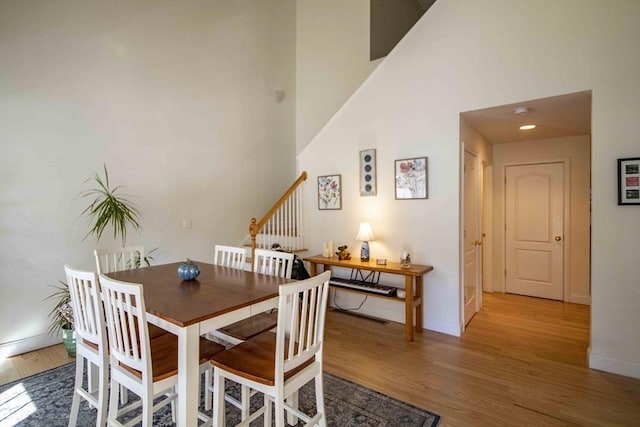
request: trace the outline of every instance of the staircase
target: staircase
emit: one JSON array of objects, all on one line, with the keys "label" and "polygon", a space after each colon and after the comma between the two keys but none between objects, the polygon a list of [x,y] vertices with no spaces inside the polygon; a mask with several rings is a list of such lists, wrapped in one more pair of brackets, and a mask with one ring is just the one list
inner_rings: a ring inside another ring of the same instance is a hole
[{"label": "staircase", "polygon": [[302,184],[307,178],[307,172],[304,171],[260,221],[253,217],[249,226],[251,253],[251,259],[254,259],[256,248],[270,249],[274,243],[279,244],[283,250],[290,252],[298,252],[306,250],[304,247],[304,239],[302,233],[303,204],[302,191]]}]

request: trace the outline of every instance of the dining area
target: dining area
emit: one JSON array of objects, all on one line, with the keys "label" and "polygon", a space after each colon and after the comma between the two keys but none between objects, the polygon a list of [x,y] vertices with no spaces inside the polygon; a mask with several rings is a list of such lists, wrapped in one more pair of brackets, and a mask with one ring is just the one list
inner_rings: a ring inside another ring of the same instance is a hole
[{"label": "dining area", "polygon": [[[284,426],[286,417],[291,423],[298,419],[310,425],[325,425],[322,379],[322,353],[325,315],[327,306],[329,273],[299,281],[291,279],[293,254],[257,248],[252,264],[246,262],[244,248],[216,245],[213,262],[189,261],[198,271],[193,278],[181,274],[184,262],[139,266],[131,260],[145,256],[143,246],[95,251],[96,272],[81,271],[65,266],[76,325],[77,350],[75,391],[68,426],[76,425],[81,398],[90,402],[90,411],[96,411],[96,425],[153,425],[153,411],[171,404],[171,417],[176,426],[210,425],[215,426],[235,425],[224,418],[228,407],[238,407],[241,426],[264,415],[266,425]],[[304,414],[297,409],[298,388],[314,380],[316,414]],[[228,396],[224,388],[232,381],[240,385],[240,397]],[[250,413],[249,401],[262,401],[257,411]],[[131,408],[136,416],[125,415]]]}]

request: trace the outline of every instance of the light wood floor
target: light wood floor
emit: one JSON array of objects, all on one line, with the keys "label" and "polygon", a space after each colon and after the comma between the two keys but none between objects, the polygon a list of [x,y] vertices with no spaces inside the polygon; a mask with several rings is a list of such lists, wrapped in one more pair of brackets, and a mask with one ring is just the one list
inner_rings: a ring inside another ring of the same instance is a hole
[{"label": "light wood floor", "polygon": [[[560,426],[574,425],[595,426],[640,426],[640,380],[587,369],[587,352],[589,333],[589,307],[513,295],[484,294],[484,308],[470,323],[464,335],[460,338],[428,331],[418,334],[415,342],[408,343],[403,340],[403,325],[391,322],[384,324],[336,312],[329,312],[326,330],[325,370],[406,402],[432,411],[442,416],[444,426]],[[62,344],[8,359],[0,364],[0,384],[72,361],[66,356]]]}]

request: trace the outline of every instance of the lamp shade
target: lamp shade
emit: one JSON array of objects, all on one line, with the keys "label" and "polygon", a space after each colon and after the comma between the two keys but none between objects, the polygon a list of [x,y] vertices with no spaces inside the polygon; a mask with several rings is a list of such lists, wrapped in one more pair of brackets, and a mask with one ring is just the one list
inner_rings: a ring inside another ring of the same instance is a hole
[{"label": "lamp shade", "polygon": [[369,223],[363,222],[360,225],[360,227],[357,235],[356,240],[361,241],[370,241],[374,240],[374,237],[372,229]]}]

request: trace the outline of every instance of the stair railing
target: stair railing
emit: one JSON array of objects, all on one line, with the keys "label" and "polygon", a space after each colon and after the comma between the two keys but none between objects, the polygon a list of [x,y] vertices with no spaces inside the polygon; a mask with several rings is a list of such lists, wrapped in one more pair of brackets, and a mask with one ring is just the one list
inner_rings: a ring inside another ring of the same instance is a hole
[{"label": "stair railing", "polygon": [[283,249],[289,251],[304,250],[304,243],[302,233],[302,206],[303,202],[301,185],[307,178],[307,172],[304,171],[259,222],[256,218],[251,218],[251,223],[249,229],[251,240],[251,260],[255,259],[255,248],[271,248],[272,243],[279,243]]}]

